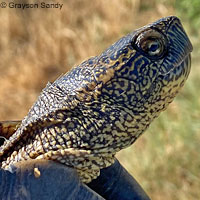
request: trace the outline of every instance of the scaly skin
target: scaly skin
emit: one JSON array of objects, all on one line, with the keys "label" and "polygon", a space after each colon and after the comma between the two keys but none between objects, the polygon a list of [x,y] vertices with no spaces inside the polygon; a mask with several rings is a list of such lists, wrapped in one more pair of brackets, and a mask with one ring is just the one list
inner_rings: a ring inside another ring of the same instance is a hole
[{"label": "scaly skin", "polygon": [[0,124],[0,138],[1,136],[4,137],[6,139],[7,139],[16,132],[17,128],[21,125],[21,121],[1,121]]},{"label": "scaly skin", "polygon": [[159,20],[149,25],[143,27],[129,34],[122,38],[98,56],[93,57],[74,68],[71,71],[59,78],[53,83],[48,83],[27,115],[18,129],[4,144],[0,149],[0,160],[2,163],[2,168],[7,168],[12,164],[21,160],[34,159],[43,159],[54,160],[75,168],[78,172],[82,181],[87,183],[98,176],[100,169],[111,165],[114,161],[116,152],[131,145],[148,127],[153,120],[158,116],[160,112],[166,109],[183,86],[190,72],[190,53],[192,50],[192,46],[179,20],[175,17],[168,17]]}]

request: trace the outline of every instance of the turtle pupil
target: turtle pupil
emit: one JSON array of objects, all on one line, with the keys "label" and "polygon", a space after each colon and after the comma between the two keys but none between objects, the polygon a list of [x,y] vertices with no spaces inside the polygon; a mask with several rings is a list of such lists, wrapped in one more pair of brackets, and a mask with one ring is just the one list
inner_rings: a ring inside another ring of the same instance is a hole
[{"label": "turtle pupil", "polygon": [[153,43],[149,45],[149,51],[152,52],[156,52],[159,48],[159,44],[157,42],[153,42]]},{"label": "turtle pupil", "polygon": [[147,48],[147,52],[150,56],[159,55],[162,53],[162,47],[161,43],[157,40],[153,41],[149,41]]}]

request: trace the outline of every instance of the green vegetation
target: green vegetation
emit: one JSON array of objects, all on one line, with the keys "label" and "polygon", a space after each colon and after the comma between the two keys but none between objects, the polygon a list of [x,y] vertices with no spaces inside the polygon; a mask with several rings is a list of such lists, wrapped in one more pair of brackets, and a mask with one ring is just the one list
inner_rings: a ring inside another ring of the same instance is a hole
[{"label": "green vegetation", "polygon": [[199,30],[200,24],[200,4],[199,0],[194,0],[190,1],[186,0],[176,0],[175,5],[175,7],[179,15],[187,21],[190,22],[190,25],[193,31],[197,34],[200,32]]},{"label": "green vegetation", "polygon": [[[21,119],[24,117],[46,83],[55,80],[60,74],[65,72],[74,65],[79,63],[83,60],[90,56],[96,55],[102,51],[121,36],[139,27],[155,20],[161,17],[171,15],[178,15],[181,19],[184,26],[190,35],[194,48],[191,74],[185,86],[174,102],[169,107],[151,126],[145,134],[131,147],[119,153],[118,157],[123,164],[128,170],[141,184],[153,200],[196,200],[200,199],[200,106],[200,95],[199,91],[200,81],[199,53],[200,7],[199,0],[194,0],[190,1],[184,0],[123,0],[105,0],[99,1],[83,0],[60,1],[64,3],[62,10],[51,9],[47,10],[41,9],[24,10],[16,9],[1,9],[0,16],[0,22],[1,26],[0,35],[0,111],[0,120]],[[25,2],[32,2],[29,0]]]}]

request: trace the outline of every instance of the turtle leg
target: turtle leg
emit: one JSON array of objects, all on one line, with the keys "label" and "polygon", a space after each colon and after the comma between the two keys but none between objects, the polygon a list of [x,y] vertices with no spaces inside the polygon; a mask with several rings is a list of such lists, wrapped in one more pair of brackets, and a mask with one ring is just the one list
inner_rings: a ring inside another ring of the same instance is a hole
[{"label": "turtle leg", "polygon": [[14,134],[18,127],[19,127],[21,123],[20,119],[19,121],[0,121],[0,137],[2,137],[6,139],[7,139]]}]

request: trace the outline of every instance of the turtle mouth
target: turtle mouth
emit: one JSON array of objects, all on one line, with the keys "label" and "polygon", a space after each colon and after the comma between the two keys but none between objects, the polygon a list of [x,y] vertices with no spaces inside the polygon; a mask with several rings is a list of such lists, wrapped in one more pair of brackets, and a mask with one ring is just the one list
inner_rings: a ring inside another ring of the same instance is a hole
[{"label": "turtle mouth", "polygon": [[181,66],[181,64],[189,59],[191,59],[191,53],[188,54],[180,61],[176,63],[174,63],[173,67],[174,65],[174,68]]},{"label": "turtle mouth", "polygon": [[[189,53],[186,55],[181,59],[176,62],[175,62],[171,65],[170,65],[167,67],[165,65],[165,69],[167,68],[167,69],[164,73],[163,69],[162,71],[159,71],[159,75],[163,76],[167,76],[169,74],[173,72],[174,74],[174,71],[177,71],[182,69],[183,70],[188,68],[188,65],[191,65],[191,53]],[[190,69],[190,66],[189,67]]]},{"label": "turtle mouth", "polygon": [[187,78],[190,72],[191,66],[191,55],[190,53],[183,58],[185,59],[183,59],[179,62],[174,64],[172,69],[167,73],[163,76],[166,77],[163,79],[167,80],[165,79],[170,79],[174,76],[176,80],[180,77],[182,76],[184,79],[188,79]]}]

